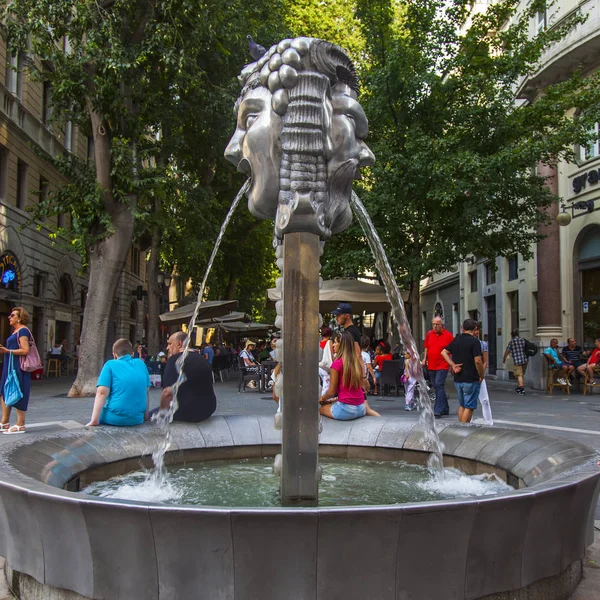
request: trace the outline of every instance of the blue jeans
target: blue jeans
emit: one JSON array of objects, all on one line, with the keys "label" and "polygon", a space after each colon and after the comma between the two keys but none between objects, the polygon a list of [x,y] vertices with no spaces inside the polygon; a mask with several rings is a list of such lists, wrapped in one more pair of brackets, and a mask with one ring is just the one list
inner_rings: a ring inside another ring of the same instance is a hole
[{"label": "blue jeans", "polygon": [[481,385],[479,381],[475,382],[455,382],[459,404],[463,408],[474,410],[477,408]]},{"label": "blue jeans", "polygon": [[449,414],[449,407],[448,398],[445,389],[445,383],[448,373],[447,368],[442,370],[429,370],[429,374],[431,383],[435,390],[436,399],[434,409],[434,414],[438,415],[443,414]]},{"label": "blue jeans", "polygon": [[351,405],[338,401],[332,405],[331,410],[332,415],[335,420],[352,420],[364,417],[366,413],[366,407],[364,403],[357,405]]}]

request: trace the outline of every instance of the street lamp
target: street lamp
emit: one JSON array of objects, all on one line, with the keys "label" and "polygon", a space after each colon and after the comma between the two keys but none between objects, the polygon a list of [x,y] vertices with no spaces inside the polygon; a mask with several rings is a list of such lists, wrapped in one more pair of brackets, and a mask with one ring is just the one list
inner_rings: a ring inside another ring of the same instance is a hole
[{"label": "street lamp", "polygon": [[[578,201],[574,202],[568,207],[563,203],[561,203],[562,212],[556,216],[556,220],[559,226],[568,226],[572,219],[575,210],[584,210],[590,213],[594,211],[594,200],[589,200],[587,201]],[[571,209],[571,214],[567,213],[567,208]]]}]

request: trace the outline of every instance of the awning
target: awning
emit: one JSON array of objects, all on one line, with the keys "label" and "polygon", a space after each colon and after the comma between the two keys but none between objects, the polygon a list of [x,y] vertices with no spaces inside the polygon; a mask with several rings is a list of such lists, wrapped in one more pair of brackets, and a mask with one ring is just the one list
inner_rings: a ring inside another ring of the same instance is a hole
[{"label": "awning", "polygon": [[[197,320],[209,319],[223,316],[228,314],[237,307],[237,300],[219,300],[215,301],[207,301],[201,303],[198,311]],[[168,325],[173,325],[188,324],[193,314],[195,308],[195,304],[190,304],[176,308],[166,313],[160,315],[161,322]]]},{"label": "awning", "polygon": [[197,320],[196,325],[202,327],[206,327],[215,326],[219,324],[224,322],[239,321],[246,323],[251,321],[251,317],[247,314],[242,312],[233,312],[233,311],[228,314],[219,317]]},{"label": "awning", "polygon": [[[391,307],[383,286],[352,279],[335,279],[324,281],[319,294],[319,312],[328,312],[336,308],[340,302],[346,302],[351,304],[355,314],[382,312],[389,312]],[[275,288],[270,288],[268,292],[268,300],[275,301],[280,300],[280,292]],[[408,300],[408,292],[402,290],[401,294],[404,302]]]},{"label": "awning", "polygon": [[223,329],[228,332],[250,335],[251,334],[267,333],[275,328],[273,324],[257,323],[250,322],[250,323],[237,322],[233,321],[234,322],[224,322],[218,325]]}]

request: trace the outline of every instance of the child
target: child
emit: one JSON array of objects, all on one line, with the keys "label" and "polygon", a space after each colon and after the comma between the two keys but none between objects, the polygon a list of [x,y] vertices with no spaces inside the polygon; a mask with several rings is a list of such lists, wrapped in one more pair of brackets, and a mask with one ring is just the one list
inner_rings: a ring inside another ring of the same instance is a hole
[{"label": "child", "polygon": [[412,357],[409,351],[405,350],[403,355],[405,359],[405,371],[402,378],[405,389],[405,410],[411,411],[415,408],[414,403],[414,394],[417,381],[413,375],[416,371],[416,362],[414,357]]},{"label": "child", "polygon": [[373,369],[371,356],[368,350],[370,346],[370,340],[368,336],[361,336],[361,354],[365,367],[365,377],[373,386],[373,393],[376,394],[375,374]]}]

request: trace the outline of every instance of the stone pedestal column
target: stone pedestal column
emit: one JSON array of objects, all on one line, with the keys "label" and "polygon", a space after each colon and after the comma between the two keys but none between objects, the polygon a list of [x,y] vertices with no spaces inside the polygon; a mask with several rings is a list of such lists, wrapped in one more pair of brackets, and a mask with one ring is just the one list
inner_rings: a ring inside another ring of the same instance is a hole
[{"label": "stone pedestal column", "polygon": [[316,505],[318,500],[318,483],[317,479],[319,420],[318,403],[319,395],[318,358],[319,336],[319,236],[312,233],[289,233],[284,235],[284,253],[283,288],[284,292],[283,323],[283,407],[281,497],[283,506],[301,505],[305,506]]},{"label": "stone pedestal column", "polygon": [[[559,226],[555,218],[558,213],[558,203],[554,203],[545,210],[551,219],[549,224],[540,226],[538,232],[546,237],[538,243],[537,252],[537,280],[538,284],[537,329],[536,335],[542,338],[560,337],[562,333],[560,262],[560,249]],[[538,171],[540,175],[548,177],[546,184],[554,194],[558,194],[557,168],[546,165],[538,165]]]}]

